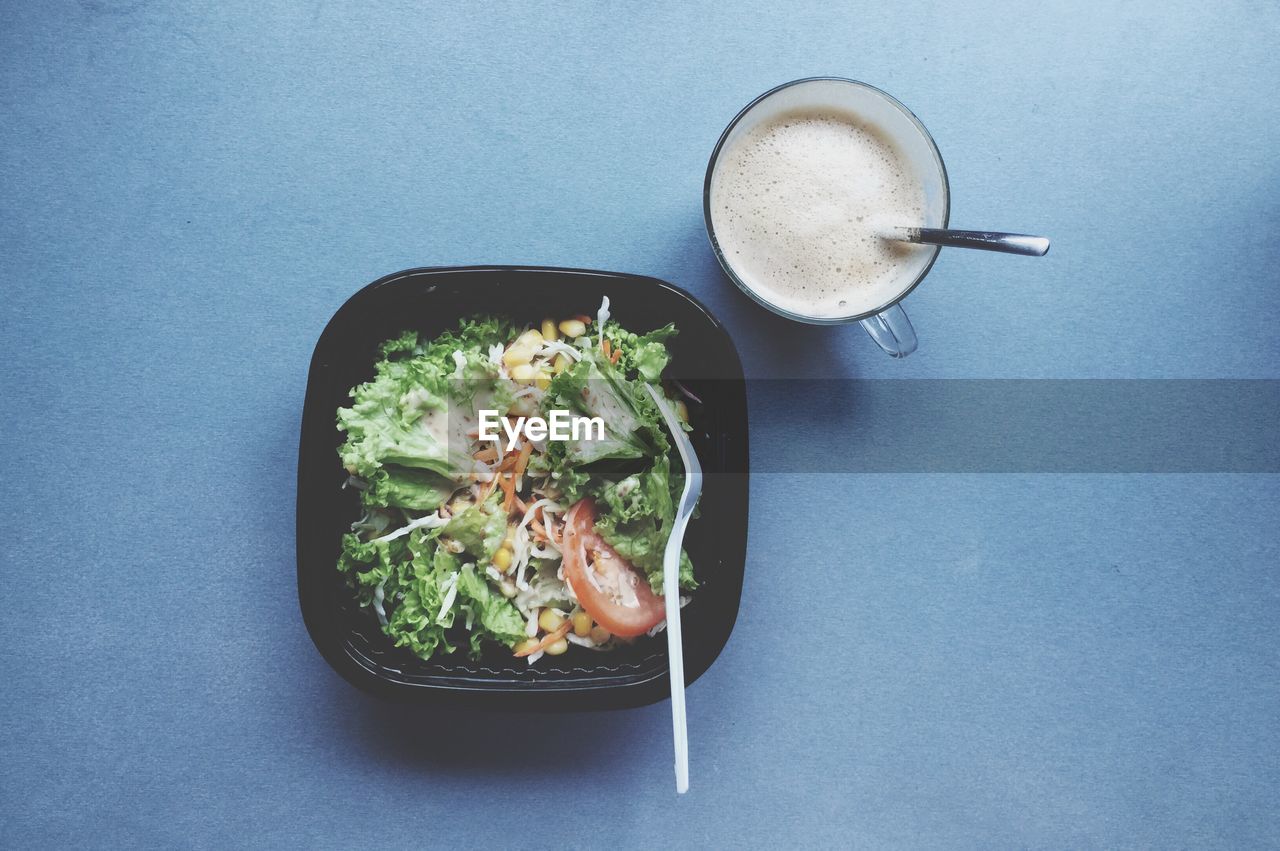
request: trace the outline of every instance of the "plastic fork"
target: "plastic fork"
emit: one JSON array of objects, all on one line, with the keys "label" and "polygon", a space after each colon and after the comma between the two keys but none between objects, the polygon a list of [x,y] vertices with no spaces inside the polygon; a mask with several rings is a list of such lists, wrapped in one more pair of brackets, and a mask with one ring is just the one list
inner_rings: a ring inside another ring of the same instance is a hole
[{"label": "plastic fork", "polygon": [[680,614],[679,583],[680,556],[686,528],[702,489],[702,471],[692,445],[668,402],[652,385],[646,384],[646,389],[657,405],[673,438],[684,468],[684,486],[675,514],[664,554],[664,596],[665,600],[676,780],[677,794],[684,794],[688,789],[688,748],[682,636]]}]

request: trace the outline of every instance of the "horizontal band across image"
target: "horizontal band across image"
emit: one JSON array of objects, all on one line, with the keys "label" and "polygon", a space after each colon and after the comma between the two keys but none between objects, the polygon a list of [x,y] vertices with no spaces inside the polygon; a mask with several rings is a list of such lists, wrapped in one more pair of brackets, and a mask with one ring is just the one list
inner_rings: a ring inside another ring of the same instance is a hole
[{"label": "horizontal band across image", "polygon": [[753,473],[1275,473],[1280,472],[1280,381],[1221,379],[887,379],[819,380],[748,380],[747,393],[752,416],[751,459]]}]

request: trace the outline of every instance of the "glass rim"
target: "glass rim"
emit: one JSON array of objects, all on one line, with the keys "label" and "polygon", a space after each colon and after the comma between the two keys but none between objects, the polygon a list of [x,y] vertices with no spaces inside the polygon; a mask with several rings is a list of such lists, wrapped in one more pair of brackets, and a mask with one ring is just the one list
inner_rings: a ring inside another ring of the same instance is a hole
[{"label": "glass rim", "polygon": [[898,110],[911,122],[929,147],[941,178],[942,192],[942,229],[949,226],[950,200],[949,176],[944,161],[933,137],[917,116],[899,100],[887,92],[871,84],[849,78],[834,76],[810,76],[789,81],[776,86],[757,96],[739,111],[722,132],[711,154],[704,178],[703,207],[705,230],[714,253],[722,269],[741,291],[765,308],[783,317],[804,323],[818,325],[848,324],[872,317],[889,309],[905,299],[931,271],[940,253],[940,246],[933,246],[932,255],[911,284],[883,305],[866,312],[840,317],[818,317],[795,313],[770,302],[757,293],[738,276],[719,245],[712,219],[710,198],[712,179],[719,157],[731,133],[751,111],[766,100],[786,89],[800,85],[819,82],[831,82],[853,85],[881,98]]}]

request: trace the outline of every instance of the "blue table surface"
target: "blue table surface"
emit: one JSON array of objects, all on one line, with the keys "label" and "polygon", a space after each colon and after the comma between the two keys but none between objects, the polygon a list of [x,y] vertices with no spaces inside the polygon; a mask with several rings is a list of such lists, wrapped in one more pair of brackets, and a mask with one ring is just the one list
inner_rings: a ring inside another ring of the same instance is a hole
[{"label": "blue table surface", "polygon": [[[769,474],[753,479],[746,586],[737,627],[723,655],[689,693],[693,791],[673,796],[668,704],[615,713],[523,717],[388,707],[348,687],[314,651],[296,607],[293,530],[297,437],[308,359],[321,328],[347,296],[373,278],[409,266],[492,263],[574,266],[654,274],[695,292],[730,328],[751,377],[972,378],[1280,378],[1278,7],[1271,3],[834,3],[468,4],[54,0],[6,4],[0,19],[0,415],[7,465],[0,483],[5,615],[0,620],[0,846],[363,847],[697,846],[1251,846],[1280,844],[1280,481],[1268,474]],[[893,92],[930,127],[950,167],[954,225],[1046,232],[1055,246],[1044,260],[950,251],[907,302],[922,348],[901,363],[882,356],[859,328],[813,329],[776,321],[723,281],[703,235],[700,189],[707,156],[724,124],[753,96],[779,82],[813,73],[859,77]],[[751,405],[752,428],[786,429],[786,401],[762,396]],[[858,434],[831,429],[831,446],[856,451]]]}]

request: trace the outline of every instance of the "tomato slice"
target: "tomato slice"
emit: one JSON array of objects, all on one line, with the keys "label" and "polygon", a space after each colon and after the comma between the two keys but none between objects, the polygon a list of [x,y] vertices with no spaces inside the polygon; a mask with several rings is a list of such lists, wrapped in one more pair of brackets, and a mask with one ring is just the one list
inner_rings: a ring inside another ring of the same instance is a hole
[{"label": "tomato slice", "polygon": [[566,516],[562,542],[564,574],[583,609],[601,626],[617,636],[630,637],[642,635],[665,619],[665,599],[653,593],[646,578],[607,544],[594,530],[596,516],[594,502],[586,497],[571,507]]}]

